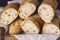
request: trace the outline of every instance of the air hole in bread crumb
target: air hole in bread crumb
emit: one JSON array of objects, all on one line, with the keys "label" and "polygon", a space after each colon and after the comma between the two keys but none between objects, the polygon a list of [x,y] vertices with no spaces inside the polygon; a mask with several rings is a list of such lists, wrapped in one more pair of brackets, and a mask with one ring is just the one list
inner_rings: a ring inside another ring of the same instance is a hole
[{"label": "air hole in bread crumb", "polygon": [[24,14],[27,15],[27,13]]},{"label": "air hole in bread crumb", "polygon": [[35,30],[32,31],[35,32]]},{"label": "air hole in bread crumb", "polygon": [[7,15],[10,16],[10,15],[11,14]]},{"label": "air hole in bread crumb", "polygon": [[7,13],[8,12],[4,13],[7,14]]},{"label": "air hole in bread crumb", "polygon": [[46,15],[49,16],[49,14]]},{"label": "air hole in bread crumb", "polygon": [[59,33],[57,31],[54,33]]},{"label": "air hole in bread crumb", "polygon": [[30,30],[25,31],[28,32]]},{"label": "air hole in bread crumb", "polygon": [[7,21],[8,23],[10,22],[8,21]]},{"label": "air hole in bread crumb", "polygon": [[42,8],[46,10],[46,8],[44,7]]}]

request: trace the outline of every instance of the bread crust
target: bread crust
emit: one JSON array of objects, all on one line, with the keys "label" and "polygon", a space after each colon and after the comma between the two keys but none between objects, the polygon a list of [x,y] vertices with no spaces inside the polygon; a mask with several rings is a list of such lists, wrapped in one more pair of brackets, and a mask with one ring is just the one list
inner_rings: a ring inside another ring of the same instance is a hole
[{"label": "bread crust", "polygon": [[3,12],[10,8],[12,8],[16,10],[17,11],[18,11],[19,5],[18,3],[11,3],[7,5],[6,5],[3,10]]},{"label": "bread crust", "polygon": [[22,3],[20,4],[21,6],[25,4],[26,3],[31,3],[35,5],[35,7],[38,3],[38,0],[22,0]]},{"label": "bread crust", "polygon": [[56,9],[58,5],[58,4],[57,0],[42,0],[44,1],[40,4],[45,4],[50,5],[55,11]]},{"label": "bread crust", "polygon": [[23,20],[19,18],[17,18],[14,22],[9,25],[9,34],[18,34],[22,32],[22,30],[20,24],[21,24]]}]

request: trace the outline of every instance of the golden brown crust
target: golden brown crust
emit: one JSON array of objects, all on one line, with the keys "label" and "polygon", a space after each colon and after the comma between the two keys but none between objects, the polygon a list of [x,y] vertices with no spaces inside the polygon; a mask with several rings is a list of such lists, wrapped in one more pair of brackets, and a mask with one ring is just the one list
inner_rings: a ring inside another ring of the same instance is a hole
[{"label": "golden brown crust", "polygon": [[8,9],[11,8],[13,8],[17,10],[18,12],[19,4],[17,3],[10,3],[12,4],[8,4],[5,8],[4,6],[3,12]]},{"label": "golden brown crust", "polygon": [[41,34],[41,29],[44,23],[38,15],[39,14],[34,14],[36,15],[33,15],[26,19],[24,21],[22,24],[26,21],[28,20],[34,23],[38,29]]},{"label": "golden brown crust", "polygon": [[38,14],[35,14],[29,17],[29,18],[34,20],[39,23],[39,24],[41,27],[44,23],[42,19],[40,18]]},{"label": "golden brown crust", "polygon": [[52,9],[53,7],[55,11],[56,9],[58,5],[58,4],[57,0],[42,0],[44,1],[40,4],[46,4],[52,6]]},{"label": "golden brown crust", "polygon": [[13,23],[9,25],[9,34],[17,34],[22,32],[22,30],[20,26],[20,25],[23,20],[18,18],[19,19],[16,19]]},{"label": "golden brown crust", "polygon": [[[60,34],[59,31],[60,31],[59,26],[59,22],[57,18],[54,18],[52,22],[50,23],[45,23],[43,26],[42,33],[45,34],[43,33],[50,34],[54,34],[59,35]],[[47,30],[49,29],[50,31]],[[49,28],[49,27],[50,27],[51,28]]]},{"label": "golden brown crust", "polygon": [[52,23],[56,25],[58,28],[59,26],[59,20],[56,18],[55,17],[52,21]]},{"label": "golden brown crust", "polygon": [[22,0],[22,3],[20,4],[21,6],[25,4],[26,3],[31,3],[35,5],[39,4],[38,3],[38,0]]}]

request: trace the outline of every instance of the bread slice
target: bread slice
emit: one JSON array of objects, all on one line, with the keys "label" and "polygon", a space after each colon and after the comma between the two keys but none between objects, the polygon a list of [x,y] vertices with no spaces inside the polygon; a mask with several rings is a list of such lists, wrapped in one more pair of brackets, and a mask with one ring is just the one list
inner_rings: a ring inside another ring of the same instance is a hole
[{"label": "bread slice", "polygon": [[60,33],[59,24],[57,19],[55,18],[52,23],[47,23],[49,24],[45,23],[43,26],[42,33],[45,34],[50,34],[59,35]]},{"label": "bread slice", "polygon": [[23,21],[21,24],[21,27],[24,32],[28,34],[37,34],[41,32],[41,27],[43,23],[40,19],[40,17],[36,14],[32,16],[31,16]]},{"label": "bread slice", "polygon": [[19,15],[22,19],[26,19],[27,18],[34,13],[36,9],[36,5],[38,4],[38,0],[23,0],[23,1],[20,5],[19,11]]},{"label": "bread slice", "polygon": [[15,3],[11,3],[13,4],[8,4],[4,9],[1,15],[1,18],[2,22],[4,25],[8,25],[14,21],[18,16],[18,11],[17,13],[19,6],[19,4]]},{"label": "bread slice", "polygon": [[21,27],[23,31],[27,34],[37,34],[41,31],[40,30],[38,23],[31,20],[25,20],[21,23]]},{"label": "bread slice", "polygon": [[54,17],[55,13],[55,11],[58,5],[57,0],[43,0],[43,1],[39,7],[38,9],[38,13],[42,20],[47,23],[50,23]]},{"label": "bread slice", "polygon": [[22,19],[18,19],[16,20],[11,24],[9,26],[9,34],[18,34],[22,32],[21,26],[20,25],[23,20]]}]

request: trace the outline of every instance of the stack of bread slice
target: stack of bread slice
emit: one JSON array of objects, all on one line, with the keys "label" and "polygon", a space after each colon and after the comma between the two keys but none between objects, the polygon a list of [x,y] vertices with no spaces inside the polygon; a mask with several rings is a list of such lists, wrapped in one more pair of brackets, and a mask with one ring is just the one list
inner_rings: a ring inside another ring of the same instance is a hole
[{"label": "stack of bread slice", "polygon": [[60,30],[59,27],[59,22],[57,18],[56,19],[55,17],[51,23],[45,23],[43,26],[42,33],[45,34],[52,34],[59,35]]},{"label": "stack of bread slice", "polygon": [[30,34],[35,34],[40,33],[41,29],[41,27],[43,24],[43,22],[37,14],[34,15],[26,19],[21,23],[21,27],[24,32]]},{"label": "stack of bread slice", "polygon": [[[26,34],[40,34],[38,33],[47,34],[52,34],[59,35],[60,33],[59,21],[58,23],[59,20],[56,18],[55,13],[56,9],[58,5],[57,0],[43,0],[41,4],[42,5],[39,5],[38,4],[38,0],[22,0],[22,3],[21,1],[20,5],[17,3],[12,3],[7,5],[4,9],[1,15],[1,19],[3,24],[9,26],[9,34],[18,34],[24,32]],[[39,6],[38,8],[37,5]],[[37,8],[37,12],[36,10]]]}]

